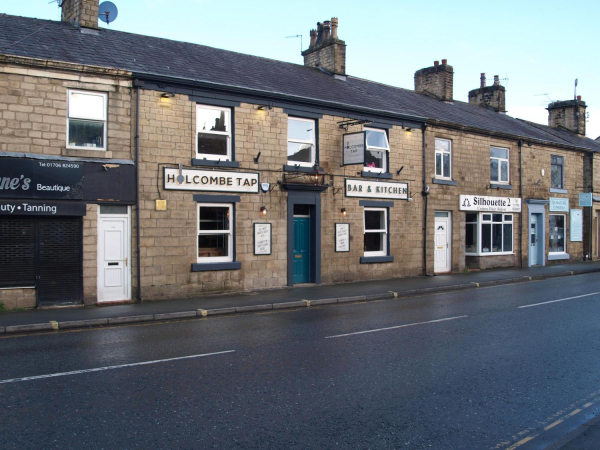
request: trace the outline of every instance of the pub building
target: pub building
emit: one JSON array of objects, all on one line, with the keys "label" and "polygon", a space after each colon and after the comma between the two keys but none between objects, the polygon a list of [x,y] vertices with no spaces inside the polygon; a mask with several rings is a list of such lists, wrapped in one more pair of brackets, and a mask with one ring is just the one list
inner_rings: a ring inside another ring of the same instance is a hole
[{"label": "pub building", "polygon": [[[36,287],[37,305],[70,301],[106,305],[114,302],[191,297],[210,293],[403,277],[497,267],[533,266],[596,257],[590,253],[589,215],[579,218],[578,195],[593,190],[592,170],[599,143],[587,138],[570,123],[553,118],[547,127],[515,119],[505,114],[505,91],[498,81],[469,92],[469,103],[453,99],[453,69],[446,60],[415,72],[415,90],[402,89],[350,76],[346,72],[346,44],[338,36],[338,18],[317,24],[301,66],[203,46],[97,28],[95,0],[64,0],[62,23],[11,16],[0,16],[0,33],[19,38],[37,30],[36,39],[53,39],[53,48],[14,45],[0,77],[24,89],[37,82],[41,102],[53,105],[45,92],[52,92],[56,110],[19,111],[28,99],[15,92],[2,109],[28,114],[32,133],[16,132],[26,117],[10,119],[0,139],[0,194],[5,198],[0,209],[3,241],[17,242],[21,236],[28,242],[2,249],[0,262],[14,273],[3,278],[5,288]],[[582,100],[558,106],[561,118],[570,117],[565,108],[582,108]],[[73,278],[49,288],[47,280],[60,280],[55,273]],[[50,125],[42,131],[36,114]],[[39,64],[45,69],[31,72],[29,66]],[[38,278],[52,269],[45,282]]]}]

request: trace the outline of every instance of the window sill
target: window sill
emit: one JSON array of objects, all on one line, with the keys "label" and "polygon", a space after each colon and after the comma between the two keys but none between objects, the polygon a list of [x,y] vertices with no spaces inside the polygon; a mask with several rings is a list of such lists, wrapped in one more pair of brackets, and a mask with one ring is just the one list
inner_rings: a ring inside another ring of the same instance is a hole
[{"label": "window sill", "polygon": [[89,150],[79,149],[63,148],[61,152],[62,156],[76,157],[93,158],[112,159],[112,152],[104,150]]},{"label": "window sill", "polygon": [[556,260],[566,260],[570,259],[570,255],[566,253],[549,253],[547,258],[549,261]]},{"label": "window sill", "polygon": [[[309,166],[295,165],[289,165],[287,164],[283,166],[283,171],[288,172],[293,172],[308,173],[313,171],[314,169],[314,165]],[[321,169],[320,166],[319,169]]]},{"label": "window sill", "polygon": [[221,161],[204,159],[200,159],[194,158],[192,161],[192,166],[205,166],[216,167],[235,168],[239,168],[239,162],[233,161]]},{"label": "window sill", "polygon": [[241,262],[223,262],[221,263],[193,263],[191,267],[192,272],[210,271],[231,270],[237,270],[241,269]]},{"label": "window sill", "polygon": [[392,179],[392,173],[376,172],[362,171],[360,175],[364,178],[371,178],[388,179]]},{"label": "window sill", "polygon": [[375,256],[373,257],[361,257],[360,260],[360,264],[385,263],[394,262],[394,257],[392,256]]},{"label": "window sill", "polygon": [[482,256],[500,256],[513,255],[516,253],[512,252],[486,252],[484,253],[465,253],[465,256],[481,257]]},{"label": "window sill", "polygon": [[554,188],[550,188],[549,191],[551,193],[568,194],[568,190],[564,189]]},{"label": "window sill", "polygon": [[490,186],[491,189],[511,190],[513,189],[512,185],[508,184],[505,184],[491,183]]},{"label": "window sill", "polygon": [[457,185],[457,181],[448,179],[433,178],[432,181],[433,184],[447,185],[451,186],[455,186]]}]

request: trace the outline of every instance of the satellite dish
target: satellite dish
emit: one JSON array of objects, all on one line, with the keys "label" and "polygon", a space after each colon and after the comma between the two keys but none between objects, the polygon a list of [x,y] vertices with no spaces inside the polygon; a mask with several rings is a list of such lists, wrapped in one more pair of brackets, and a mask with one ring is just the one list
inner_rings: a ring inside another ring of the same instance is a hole
[{"label": "satellite dish", "polygon": [[116,6],[112,2],[108,1],[103,1],[99,6],[99,19],[107,24],[115,21],[118,15],[118,11]]}]

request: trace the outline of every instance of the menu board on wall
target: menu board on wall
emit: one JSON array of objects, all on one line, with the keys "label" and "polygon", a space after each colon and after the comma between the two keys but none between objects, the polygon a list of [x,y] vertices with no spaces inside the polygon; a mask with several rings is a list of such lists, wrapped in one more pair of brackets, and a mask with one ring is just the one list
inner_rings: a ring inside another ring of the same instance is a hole
[{"label": "menu board on wall", "polygon": [[272,223],[254,223],[254,255],[272,255]]},{"label": "menu board on wall", "polygon": [[335,223],[335,252],[350,252],[350,223]]},{"label": "menu board on wall", "polygon": [[583,211],[580,209],[570,209],[570,241],[575,242],[579,242],[583,241]]}]

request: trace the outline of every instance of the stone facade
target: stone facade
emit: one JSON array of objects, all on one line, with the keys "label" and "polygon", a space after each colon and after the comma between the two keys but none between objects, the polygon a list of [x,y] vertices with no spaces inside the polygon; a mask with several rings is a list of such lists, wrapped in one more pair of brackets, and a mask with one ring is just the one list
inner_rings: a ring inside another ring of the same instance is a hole
[{"label": "stone facade", "polygon": [[453,67],[447,64],[447,60],[443,59],[441,66],[438,61],[434,61],[434,66],[416,71],[414,76],[415,88],[416,92],[433,96],[443,101],[451,102],[453,99]]},{"label": "stone facade", "polygon": [[14,289],[0,289],[0,304],[3,304],[5,308],[10,310],[23,308],[27,309],[36,307],[36,290],[31,288],[16,288]]},{"label": "stone facade", "polygon": [[548,124],[550,127],[566,129],[575,133],[581,136],[585,136],[586,126],[586,106],[585,102],[581,100],[581,95],[575,100],[561,101],[553,102],[548,106],[549,116]]},{"label": "stone facade", "polygon": [[491,86],[486,86],[485,74],[481,73],[481,87],[478,89],[471,90],[468,95],[469,99],[469,104],[485,107],[489,107],[498,112],[506,113],[505,96],[506,96],[505,87],[500,85],[498,74],[494,76],[494,84]]},{"label": "stone facade", "polygon": [[97,0],[62,0],[61,7],[62,8],[61,15],[62,21],[74,23],[74,25],[89,28],[98,28],[99,4]]},{"label": "stone facade", "polygon": [[345,75],[346,71],[346,46],[344,41],[339,39],[337,35],[338,22],[338,18],[332,18],[330,22],[325,22],[324,24],[318,23],[318,29],[310,31],[311,39],[309,48],[302,52],[304,59],[304,65],[310,67],[321,68],[333,74]]}]

